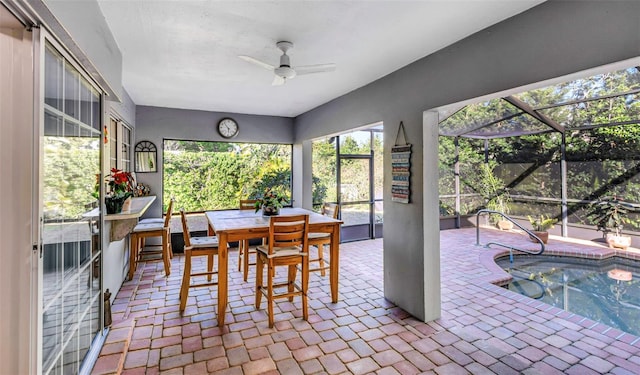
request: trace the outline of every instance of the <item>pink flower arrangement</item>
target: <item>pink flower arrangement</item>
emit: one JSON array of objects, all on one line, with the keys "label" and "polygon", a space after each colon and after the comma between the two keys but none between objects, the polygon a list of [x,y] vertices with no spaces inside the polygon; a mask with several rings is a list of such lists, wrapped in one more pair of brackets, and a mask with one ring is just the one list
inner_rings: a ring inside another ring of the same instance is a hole
[{"label": "pink flower arrangement", "polygon": [[287,200],[285,196],[270,189],[267,189],[263,195],[263,197],[256,200],[255,206],[255,212],[259,211],[263,207],[271,207],[275,209],[279,209],[283,207],[283,205]]}]

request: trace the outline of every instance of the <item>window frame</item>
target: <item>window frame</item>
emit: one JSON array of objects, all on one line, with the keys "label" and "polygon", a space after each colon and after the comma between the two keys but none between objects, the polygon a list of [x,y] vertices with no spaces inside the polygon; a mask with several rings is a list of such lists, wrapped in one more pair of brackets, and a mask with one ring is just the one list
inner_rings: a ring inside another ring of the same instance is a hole
[{"label": "window frame", "polygon": [[131,152],[132,148],[133,132],[132,128],[123,121],[117,119],[114,115],[110,115],[109,118],[108,133],[107,137],[109,144],[109,169],[116,168],[123,171],[132,172],[132,165]]},{"label": "window frame", "polygon": [[[162,176],[161,180],[162,192],[162,198],[163,210],[166,210],[165,199],[166,195],[165,182],[166,175],[165,173],[166,151],[167,142],[177,141],[178,142],[193,142],[212,143],[238,145],[238,144],[249,145],[269,145],[286,146],[289,150],[290,165],[289,166],[289,185],[290,203],[288,207],[293,206],[294,193],[293,189],[294,173],[294,145],[289,143],[272,143],[264,142],[266,143],[254,142],[238,142],[215,140],[182,139],[175,138],[163,138],[161,150],[162,152]],[[185,210],[185,213],[192,214],[202,213],[206,211],[226,210],[233,209],[238,209],[239,206],[231,206],[233,207],[221,208],[202,208],[202,210],[194,211]]]}]

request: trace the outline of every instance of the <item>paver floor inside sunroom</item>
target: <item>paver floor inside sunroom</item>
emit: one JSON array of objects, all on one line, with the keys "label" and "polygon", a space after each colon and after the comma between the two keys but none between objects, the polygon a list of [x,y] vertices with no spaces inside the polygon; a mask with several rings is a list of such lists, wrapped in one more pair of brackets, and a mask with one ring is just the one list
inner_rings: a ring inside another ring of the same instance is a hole
[{"label": "paver floor inside sunroom", "polygon": [[[340,244],[340,298],[337,304],[330,303],[328,278],[315,273],[310,277],[309,322],[301,320],[299,297],[292,303],[282,299],[275,304],[276,322],[274,329],[268,329],[264,298],[262,311],[253,307],[255,280],[253,266],[247,283],[237,269],[237,250],[230,251],[229,300],[225,328],[216,327],[216,287],[190,290],[188,305],[183,315],[178,311],[179,291],[184,259],[179,253],[173,258],[170,276],[165,278],[161,262],[148,262],[140,264],[133,281],[125,282],[112,307],[114,324],[92,373],[162,374],[317,374],[363,373],[394,374],[436,373],[441,374],[640,374],[640,338],[508,291],[489,282],[504,278],[490,261],[496,251],[475,246],[475,229],[441,231],[442,318],[428,323],[421,322],[385,299],[383,291],[383,240],[374,240]],[[568,248],[582,252],[606,251],[600,247],[552,241],[549,250]],[[512,241],[524,241],[521,236],[513,235]]]}]

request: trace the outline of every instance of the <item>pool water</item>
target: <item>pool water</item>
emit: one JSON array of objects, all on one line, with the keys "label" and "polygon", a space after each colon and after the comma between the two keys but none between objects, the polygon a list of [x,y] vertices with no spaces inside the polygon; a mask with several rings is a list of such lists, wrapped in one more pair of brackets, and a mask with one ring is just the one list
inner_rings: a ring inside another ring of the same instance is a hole
[{"label": "pool water", "polygon": [[537,255],[515,256],[512,264],[507,257],[497,259],[496,263],[513,276],[513,281],[506,287],[510,290],[530,297],[632,334],[640,336],[640,262],[619,258],[612,258],[602,261],[564,257]]}]

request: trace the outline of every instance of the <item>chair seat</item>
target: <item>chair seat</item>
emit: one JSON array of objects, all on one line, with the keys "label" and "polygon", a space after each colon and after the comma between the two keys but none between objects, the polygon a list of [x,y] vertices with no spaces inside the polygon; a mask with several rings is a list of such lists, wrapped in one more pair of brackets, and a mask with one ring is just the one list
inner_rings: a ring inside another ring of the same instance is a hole
[{"label": "chair seat", "polygon": [[310,233],[309,232],[308,239],[312,240],[319,239],[328,239],[331,237],[330,233]]},{"label": "chair seat", "polygon": [[210,236],[206,237],[191,237],[190,240],[191,244],[191,248],[195,249],[198,248],[203,248],[216,247],[219,245],[218,238],[215,236]]},{"label": "chair seat", "polygon": [[299,256],[306,256],[307,253],[302,252],[300,247],[296,246],[288,247],[274,247],[274,253],[270,255],[269,254],[268,246],[257,246],[257,250],[262,253],[268,258],[273,258],[298,255]]},{"label": "chair seat", "polygon": [[134,227],[133,232],[144,232],[161,230],[165,227],[163,223],[153,223],[147,224],[143,223],[139,223]]},{"label": "chair seat", "polygon": [[147,218],[139,220],[138,224],[143,224],[160,223],[164,223],[165,218]]}]

